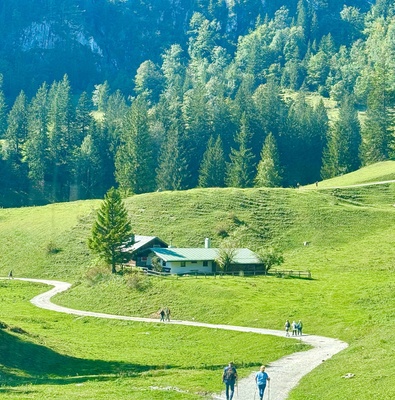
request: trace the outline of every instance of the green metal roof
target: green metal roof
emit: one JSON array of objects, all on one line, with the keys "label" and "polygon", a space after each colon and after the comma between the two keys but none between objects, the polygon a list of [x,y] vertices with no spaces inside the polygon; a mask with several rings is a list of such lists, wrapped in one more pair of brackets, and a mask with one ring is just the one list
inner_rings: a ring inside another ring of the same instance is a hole
[{"label": "green metal roof", "polygon": [[[218,258],[218,256],[220,249],[216,248],[151,248],[150,250],[154,252],[158,257],[167,262],[182,261],[212,261]],[[235,249],[235,255],[232,262],[239,264],[261,264],[261,262],[256,254],[247,248],[243,248],[239,249]]]}]

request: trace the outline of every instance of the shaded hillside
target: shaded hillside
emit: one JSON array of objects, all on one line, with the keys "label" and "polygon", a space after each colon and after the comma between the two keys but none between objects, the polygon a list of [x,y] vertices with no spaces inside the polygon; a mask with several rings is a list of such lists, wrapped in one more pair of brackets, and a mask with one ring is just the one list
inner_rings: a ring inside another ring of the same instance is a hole
[{"label": "shaded hillside", "polygon": [[[265,15],[273,16],[275,11],[284,6],[289,8],[292,14],[296,12],[297,0],[287,0],[264,2],[253,0],[231,2],[219,1],[204,1],[178,0],[145,1],[133,0],[124,1],[102,0],[98,1],[80,0],[62,0],[54,2],[47,0],[2,0],[0,7],[0,72],[6,76],[6,92],[13,97],[22,89],[31,94],[35,92],[42,82],[57,80],[67,73],[76,89],[82,91],[108,78],[113,88],[130,89],[130,81],[141,62],[150,59],[156,62],[160,61],[159,56],[166,48],[175,43],[186,45],[186,36],[189,20],[194,12],[202,12],[207,18],[219,20],[224,44],[230,48],[237,42],[238,36],[244,34],[253,27],[258,17],[264,19]],[[344,3],[332,1],[330,5],[317,5],[319,16],[323,26],[321,34],[326,34],[330,26],[330,21],[339,21],[338,15]],[[362,0],[354,0],[347,3],[366,9],[369,2]]]}]

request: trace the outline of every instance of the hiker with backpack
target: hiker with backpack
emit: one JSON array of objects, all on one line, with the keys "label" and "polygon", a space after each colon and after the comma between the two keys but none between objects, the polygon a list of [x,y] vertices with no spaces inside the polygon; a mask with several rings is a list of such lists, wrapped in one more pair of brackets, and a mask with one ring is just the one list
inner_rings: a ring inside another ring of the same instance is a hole
[{"label": "hiker with backpack", "polygon": [[291,325],[288,319],[287,319],[285,323],[285,326],[286,336],[290,336],[289,332]]},{"label": "hiker with backpack", "polygon": [[226,387],[226,398],[227,400],[231,400],[233,399],[235,383],[236,383],[238,377],[236,368],[234,366],[233,362],[229,362],[228,366],[224,368],[222,379],[223,383],[225,383]]},{"label": "hiker with backpack", "polygon": [[268,381],[270,381],[270,379],[268,375],[265,371],[265,367],[263,364],[260,368],[260,370],[255,376],[255,380],[259,393],[259,399],[262,400],[263,400],[263,398],[267,382]]}]

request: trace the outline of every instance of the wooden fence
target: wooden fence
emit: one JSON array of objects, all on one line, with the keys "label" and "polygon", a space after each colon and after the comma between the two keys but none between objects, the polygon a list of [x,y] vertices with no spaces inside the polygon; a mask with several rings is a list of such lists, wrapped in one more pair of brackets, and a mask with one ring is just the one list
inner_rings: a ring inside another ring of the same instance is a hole
[{"label": "wooden fence", "polygon": [[260,271],[246,271],[220,272],[206,273],[195,271],[190,272],[183,274],[173,274],[166,272],[159,272],[151,270],[145,269],[143,271],[146,275],[162,277],[166,278],[193,277],[197,278],[202,277],[206,278],[209,277],[219,278],[226,277],[241,277],[265,275],[269,275],[283,278],[284,277],[302,278],[307,279],[312,279],[311,271],[289,270],[282,270],[272,269],[267,273]]},{"label": "wooden fence", "polygon": [[311,271],[291,270],[283,270],[273,269],[268,272],[272,275],[274,275],[278,277],[294,277],[299,278],[312,279]]}]

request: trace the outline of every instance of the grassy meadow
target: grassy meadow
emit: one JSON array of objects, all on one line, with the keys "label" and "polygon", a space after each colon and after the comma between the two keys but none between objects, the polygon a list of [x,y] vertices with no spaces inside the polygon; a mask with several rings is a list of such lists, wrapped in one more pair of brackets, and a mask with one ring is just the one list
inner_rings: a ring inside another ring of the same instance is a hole
[{"label": "grassy meadow", "polygon": [[[56,297],[56,302],[70,307],[118,314],[153,317],[161,306],[170,305],[174,318],[281,329],[286,318],[303,320],[306,333],[335,337],[348,342],[350,347],[310,373],[290,395],[290,399],[390,399],[395,398],[395,368],[393,360],[395,350],[395,270],[394,261],[395,184],[346,187],[351,185],[392,179],[395,175],[395,162],[385,162],[330,181],[305,189],[197,189],[181,192],[163,192],[134,196],[125,200],[135,233],[158,236],[174,246],[203,246],[205,237],[210,237],[213,247],[220,246],[225,235],[241,246],[255,250],[272,245],[284,252],[284,269],[311,270],[313,280],[268,277],[184,278],[138,278],[129,274],[113,276],[105,272],[97,259],[87,250],[86,241],[99,201],[88,201],[20,209],[0,209],[0,274],[6,276],[11,268],[16,276],[61,279],[74,283],[71,290]],[[240,373],[245,376],[262,362],[266,363],[301,348],[297,342],[255,335],[195,328],[101,320],[68,316],[34,308],[27,300],[47,288],[23,282],[0,280],[1,321],[9,327],[1,330],[0,392],[6,399],[50,399],[75,398],[98,399],[199,399],[221,390],[220,376],[223,365],[232,358],[240,367]],[[341,378],[348,372],[356,375],[351,379]]]}]

